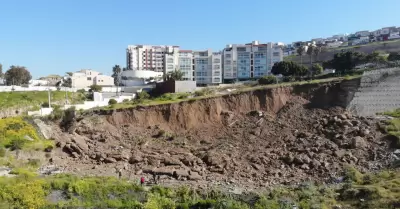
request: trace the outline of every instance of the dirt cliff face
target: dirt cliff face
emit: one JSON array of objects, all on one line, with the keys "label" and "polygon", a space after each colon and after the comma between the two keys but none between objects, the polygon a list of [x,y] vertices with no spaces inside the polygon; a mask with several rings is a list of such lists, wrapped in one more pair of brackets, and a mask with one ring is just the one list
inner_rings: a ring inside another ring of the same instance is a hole
[{"label": "dirt cliff face", "polygon": [[359,79],[354,80],[322,84],[311,84],[292,87],[282,87],[258,90],[237,94],[227,95],[220,97],[170,104],[146,107],[142,107],[127,109],[103,112],[109,122],[114,125],[129,124],[135,124],[136,126],[145,127],[157,125],[165,129],[176,131],[184,129],[194,129],[201,128],[205,125],[214,124],[226,124],[226,118],[224,112],[229,111],[233,112],[237,114],[243,113],[247,113],[254,110],[260,110],[273,115],[280,111],[292,97],[298,95],[311,101],[307,104],[313,108],[327,108],[337,106],[345,108],[352,98],[359,84]]},{"label": "dirt cliff face", "polygon": [[[160,176],[164,183],[194,182],[201,185],[225,183],[260,187],[271,184],[300,182],[305,180],[326,181],[339,175],[345,164],[349,164],[363,170],[379,169],[389,165],[390,154],[387,150],[388,145],[376,127],[375,120],[356,116],[345,112],[343,108],[335,105],[345,104],[351,96],[350,92],[343,94],[343,83],[330,83],[259,90],[224,96],[178,103],[110,111],[98,111],[87,115],[75,124],[76,129],[70,133],[58,133],[56,154],[52,159],[54,163],[63,167],[65,171],[87,175],[115,175],[122,169],[122,175],[127,178],[138,178],[143,175],[150,179],[154,175]],[[344,97],[338,102],[332,102],[335,98]]]},{"label": "dirt cliff face", "polygon": [[135,108],[110,112],[106,117],[109,122],[114,125],[129,124],[134,124],[143,127],[158,125],[165,129],[169,129],[174,131],[178,131],[184,129],[196,129],[201,128],[205,125],[216,124],[221,124],[226,122],[224,112],[229,111],[237,113],[247,113],[253,110],[262,110],[267,112],[276,113],[281,109],[292,96],[292,87],[270,89],[225,96],[185,102],[163,105]]}]

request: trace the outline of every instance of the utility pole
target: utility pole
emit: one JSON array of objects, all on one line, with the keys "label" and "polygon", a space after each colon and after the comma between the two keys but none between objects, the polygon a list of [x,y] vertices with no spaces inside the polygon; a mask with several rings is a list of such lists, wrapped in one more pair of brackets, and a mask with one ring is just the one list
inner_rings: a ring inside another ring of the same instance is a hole
[{"label": "utility pole", "polygon": [[48,90],[48,103],[49,103],[48,107],[51,108],[51,97],[50,93],[51,91],[49,87]]},{"label": "utility pole", "polygon": [[68,104],[68,100],[67,87],[65,85],[65,94],[66,104]]}]

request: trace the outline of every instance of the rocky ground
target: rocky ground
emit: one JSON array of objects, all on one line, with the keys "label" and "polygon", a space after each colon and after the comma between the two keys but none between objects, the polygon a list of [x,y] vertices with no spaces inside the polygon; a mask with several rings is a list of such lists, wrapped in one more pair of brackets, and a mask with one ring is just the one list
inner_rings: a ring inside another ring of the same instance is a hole
[{"label": "rocky ground", "polygon": [[92,115],[77,119],[67,132],[59,128],[57,124],[53,124],[53,134],[57,147],[54,151],[45,173],[49,173],[56,170],[84,175],[110,175],[137,180],[143,175],[150,182],[155,177],[158,182],[164,184],[189,184],[205,187],[220,185],[234,185],[243,188],[256,188],[279,184],[292,184],[305,181],[331,182],[341,176],[345,165],[351,165],[362,171],[373,171],[388,167],[395,157],[389,143],[378,129],[377,119],[354,116],[340,108],[320,109],[307,109],[308,101],[300,97],[293,97],[279,112],[275,113],[256,110],[245,114],[227,111],[221,113],[223,119],[221,123],[202,124],[201,128],[196,129],[171,131],[156,125],[144,127],[140,124],[127,124],[111,125],[105,116]]}]

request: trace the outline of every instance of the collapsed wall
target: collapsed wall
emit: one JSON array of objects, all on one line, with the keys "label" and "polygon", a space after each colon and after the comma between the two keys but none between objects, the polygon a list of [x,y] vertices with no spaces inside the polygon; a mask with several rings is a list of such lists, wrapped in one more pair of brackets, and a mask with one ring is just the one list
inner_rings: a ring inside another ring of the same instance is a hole
[{"label": "collapsed wall", "polygon": [[366,72],[362,76],[359,89],[358,89],[348,107],[347,106],[348,110],[358,115],[367,116],[372,116],[376,114],[376,113],[380,113],[400,108],[400,68],[390,68],[388,69],[383,69]]}]

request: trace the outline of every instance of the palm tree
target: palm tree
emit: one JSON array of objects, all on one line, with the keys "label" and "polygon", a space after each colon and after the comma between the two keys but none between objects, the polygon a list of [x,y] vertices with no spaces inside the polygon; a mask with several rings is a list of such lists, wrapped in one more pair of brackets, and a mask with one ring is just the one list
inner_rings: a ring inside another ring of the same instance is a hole
[{"label": "palm tree", "polygon": [[301,58],[301,65],[302,63],[302,56],[303,56],[305,51],[305,47],[303,46],[301,46],[297,48],[297,52],[298,54]]},{"label": "palm tree", "polygon": [[316,61],[318,62],[319,58],[319,56],[318,58],[319,54],[325,49],[321,46],[317,46],[314,51],[314,53],[316,57]]},{"label": "palm tree", "polygon": [[307,53],[310,57],[310,65],[312,65],[312,56],[313,56],[316,49],[316,46],[314,45],[310,45],[309,47],[308,45]]},{"label": "palm tree", "polygon": [[164,77],[164,80],[167,81],[172,80],[176,81],[183,80],[184,73],[177,69],[176,70],[168,72]]}]

